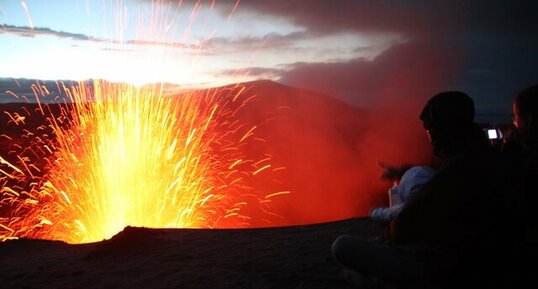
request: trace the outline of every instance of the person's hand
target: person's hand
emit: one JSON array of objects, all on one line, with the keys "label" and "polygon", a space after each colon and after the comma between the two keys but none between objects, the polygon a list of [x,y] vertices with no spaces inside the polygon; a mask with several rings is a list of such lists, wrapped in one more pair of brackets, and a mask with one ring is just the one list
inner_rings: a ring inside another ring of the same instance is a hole
[{"label": "person's hand", "polygon": [[408,166],[402,167],[398,167],[382,162],[378,162],[378,164],[382,169],[381,179],[386,180],[390,180],[392,181],[399,180],[408,168]]}]

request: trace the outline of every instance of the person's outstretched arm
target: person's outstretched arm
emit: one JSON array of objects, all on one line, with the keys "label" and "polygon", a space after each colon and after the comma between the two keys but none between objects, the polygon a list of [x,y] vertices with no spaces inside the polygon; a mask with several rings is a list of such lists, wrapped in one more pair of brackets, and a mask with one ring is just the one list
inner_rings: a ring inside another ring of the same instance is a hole
[{"label": "person's outstretched arm", "polygon": [[403,202],[398,204],[391,207],[382,207],[374,208],[370,211],[369,215],[371,219],[375,221],[382,222],[388,222],[395,218],[402,210],[404,206]]}]

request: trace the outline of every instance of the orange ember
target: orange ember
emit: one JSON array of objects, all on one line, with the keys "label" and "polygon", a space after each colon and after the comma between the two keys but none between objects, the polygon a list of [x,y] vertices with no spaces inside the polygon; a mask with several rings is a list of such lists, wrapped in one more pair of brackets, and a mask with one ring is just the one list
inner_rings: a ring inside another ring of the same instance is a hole
[{"label": "orange ember", "polygon": [[[10,208],[0,220],[0,238],[25,237],[63,240],[71,243],[90,242],[110,237],[128,225],[150,227],[241,227],[248,223],[249,217],[242,214],[245,195],[251,195],[253,191],[248,182],[249,177],[264,172],[269,166],[270,157],[259,161],[249,160],[239,148],[251,139],[256,127],[245,127],[233,119],[233,114],[252,98],[243,96],[244,88],[226,91],[212,90],[187,92],[173,98],[163,95],[163,87],[159,85],[140,87],[96,81],[91,85],[81,83],[67,90],[71,103],[59,105],[60,115],[54,115],[50,105],[40,104],[36,112],[45,115],[52,135],[48,135],[44,126],[38,128],[36,132],[27,131],[26,137],[33,139],[30,147],[19,149],[16,164],[1,158],[2,192],[1,205]],[[269,198],[286,192],[267,195],[259,205],[266,203]],[[43,163],[33,158],[40,155],[45,156]],[[19,122],[25,118],[19,115]]]}]

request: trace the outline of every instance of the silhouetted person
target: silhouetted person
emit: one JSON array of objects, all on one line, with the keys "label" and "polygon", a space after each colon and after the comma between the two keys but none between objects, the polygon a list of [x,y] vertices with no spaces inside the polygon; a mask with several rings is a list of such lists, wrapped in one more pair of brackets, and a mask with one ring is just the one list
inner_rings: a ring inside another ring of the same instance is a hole
[{"label": "silhouetted person", "polygon": [[519,135],[524,145],[524,151],[527,155],[527,163],[529,166],[536,156],[536,154],[538,143],[538,85],[534,85],[520,92],[516,97],[513,104],[513,122],[519,133]]},{"label": "silhouetted person", "polygon": [[[425,184],[415,197],[406,204],[401,212],[388,226],[386,232],[387,244],[373,243],[349,236],[341,236],[333,243],[332,252],[337,261],[355,270],[365,280],[364,276],[369,276],[386,281],[401,288],[454,288],[470,285],[481,287],[487,283],[486,275],[499,271],[506,253],[502,247],[505,236],[505,221],[500,221],[506,187],[506,178],[502,170],[498,165],[485,134],[474,122],[474,104],[471,98],[462,92],[453,91],[436,94],[426,104],[420,116],[436,155],[443,160],[442,165],[431,181]],[[493,285],[500,284],[505,281],[494,280]]]},{"label": "silhouetted person", "polygon": [[[538,189],[536,189],[538,177],[538,85],[534,85],[524,90],[517,95],[513,104],[513,123],[517,130],[521,146],[520,163],[515,179],[516,192],[517,196],[516,205],[516,209],[520,222],[523,222],[520,238],[520,252],[519,254],[522,259],[518,260],[517,264],[530,263],[535,263],[538,257],[538,217],[535,211],[535,207],[538,201]],[[532,280],[537,266],[527,266],[525,265],[517,268],[522,272],[517,272],[516,279],[523,284],[527,281]]]}]

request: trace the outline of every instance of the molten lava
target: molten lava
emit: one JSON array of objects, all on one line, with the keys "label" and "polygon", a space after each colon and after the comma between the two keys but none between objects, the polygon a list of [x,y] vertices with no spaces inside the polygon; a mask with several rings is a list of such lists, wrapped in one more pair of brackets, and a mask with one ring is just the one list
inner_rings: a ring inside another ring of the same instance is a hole
[{"label": "molten lava", "polygon": [[[26,137],[32,139],[29,147],[14,148],[17,162],[13,164],[2,157],[1,207],[5,212],[0,220],[0,239],[23,237],[54,239],[75,243],[96,241],[110,237],[128,225],[150,227],[189,227],[242,226],[249,219],[240,211],[246,204],[244,196],[253,193],[248,181],[249,177],[263,172],[270,168],[270,158],[254,161],[240,151],[240,147],[249,142],[257,127],[246,127],[233,118],[235,112],[253,98],[243,95],[244,89],[224,91],[212,90],[187,92],[175,97],[164,96],[162,85],[140,87],[99,81],[89,84],[82,82],[70,89],[64,88],[71,99],[67,104],[59,104],[59,116],[53,113],[50,105],[40,104],[36,112],[46,116],[47,127],[41,126],[35,132],[26,131]],[[259,203],[262,207],[272,197],[288,192],[270,194]],[[42,161],[37,160],[35,156],[44,156]],[[44,95],[49,91],[40,90]]]}]

